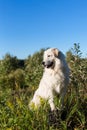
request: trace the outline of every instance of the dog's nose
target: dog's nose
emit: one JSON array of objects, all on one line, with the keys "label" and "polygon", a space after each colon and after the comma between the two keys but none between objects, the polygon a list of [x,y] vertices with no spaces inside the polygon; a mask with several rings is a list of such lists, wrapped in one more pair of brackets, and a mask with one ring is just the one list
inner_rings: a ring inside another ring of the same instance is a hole
[{"label": "dog's nose", "polygon": [[43,60],[42,65],[45,65],[45,62]]}]

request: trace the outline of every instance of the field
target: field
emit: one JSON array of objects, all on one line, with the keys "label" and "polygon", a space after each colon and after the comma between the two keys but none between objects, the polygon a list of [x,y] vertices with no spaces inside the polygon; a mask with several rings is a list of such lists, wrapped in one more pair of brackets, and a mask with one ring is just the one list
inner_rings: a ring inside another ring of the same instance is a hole
[{"label": "field", "polygon": [[[15,57],[13,57],[7,54],[4,58],[0,63],[0,130],[87,130],[87,59],[85,58],[81,58],[81,53],[79,44],[74,44],[74,47],[66,53],[66,58],[69,65],[71,71],[70,78],[70,82],[68,87],[68,91],[65,97],[64,102],[64,109],[60,111],[56,110],[55,112],[51,112],[48,104],[46,101],[42,100],[42,104],[39,110],[32,110],[32,111],[28,108],[28,104],[33,95],[34,92],[37,88],[42,75],[43,69],[41,65],[42,60],[42,56],[44,49],[43,49],[39,52],[35,53],[33,56],[29,56],[25,61],[20,61]],[[59,101],[58,103],[58,97],[55,97],[55,103],[58,108]]]}]

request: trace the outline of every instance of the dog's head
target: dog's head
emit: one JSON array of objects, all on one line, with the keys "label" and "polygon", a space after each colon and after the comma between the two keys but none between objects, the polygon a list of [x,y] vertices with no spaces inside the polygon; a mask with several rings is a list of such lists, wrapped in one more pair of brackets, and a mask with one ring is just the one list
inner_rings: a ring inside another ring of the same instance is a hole
[{"label": "dog's head", "polygon": [[56,48],[52,48],[47,50],[44,52],[43,62],[42,63],[44,67],[49,68],[54,68],[55,64],[55,59],[58,58],[59,52],[60,51]]}]

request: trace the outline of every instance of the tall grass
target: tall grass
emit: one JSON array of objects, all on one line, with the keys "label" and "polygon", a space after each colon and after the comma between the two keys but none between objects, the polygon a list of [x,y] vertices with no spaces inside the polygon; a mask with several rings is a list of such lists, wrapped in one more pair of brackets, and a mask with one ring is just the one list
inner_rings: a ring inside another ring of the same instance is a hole
[{"label": "tall grass", "polygon": [[[48,104],[46,103],[45,103],[41,106],[39,110],[31,111],[28,107],[28,102],[30,98],[29,97],[29,93],[28,89],[26,90],[22,90],[16,91],[8,90],[4,92],[2,91],[0,91],[0,130],[84,130],[82,129],[86,130],[87,128],[87,97],[86,97],[83,99],[77,100],[76,96],[73,92],[72,95],[69,91],[65,98],[65,106],[63,110],[61,111],[59,111],[51,112]],[[57,97],[55,100],[57,106]]]}]

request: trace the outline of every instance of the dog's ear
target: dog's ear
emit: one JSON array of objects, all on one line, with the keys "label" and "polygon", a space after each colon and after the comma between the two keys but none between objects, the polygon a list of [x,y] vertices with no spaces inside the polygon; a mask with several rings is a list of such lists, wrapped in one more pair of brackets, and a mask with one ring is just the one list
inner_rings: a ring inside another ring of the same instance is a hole
[{"label": "dog's ear", "polygon": [[57,57],[58,57],[60,51],[56,48],[53,48],[52,50],[56,58]]}]

